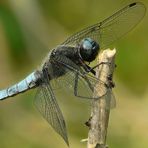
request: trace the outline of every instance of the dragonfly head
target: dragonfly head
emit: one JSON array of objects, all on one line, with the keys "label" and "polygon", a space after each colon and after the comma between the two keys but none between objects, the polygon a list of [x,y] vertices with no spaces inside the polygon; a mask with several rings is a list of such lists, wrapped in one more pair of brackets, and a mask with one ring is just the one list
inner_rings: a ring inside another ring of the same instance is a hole
[{"label": "dragonfly head", "polygon": [[84,61],[91,62],[94,60],[95,60],[95,59],[98,54],[100,48],[98,43],[90,38],[87,38],[83,39],[80,43],[79,49],[79,53],[81,57]]}]

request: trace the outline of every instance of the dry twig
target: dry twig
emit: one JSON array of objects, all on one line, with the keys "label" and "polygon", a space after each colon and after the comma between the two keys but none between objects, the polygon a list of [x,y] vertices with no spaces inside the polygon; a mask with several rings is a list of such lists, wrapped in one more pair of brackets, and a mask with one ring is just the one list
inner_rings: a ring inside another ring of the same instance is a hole
[{"label": "dry twig", "polygon": [[[111,104],[111,100],[112,96],[111,89],[109,89],[106,87],[104,88],[109,91],[107,93],[107,94],[99,99],[94,99],[92,102],[91,113],[91,117],[89,121],[89,128],[88,139],[87,148],[106,148],[106,140],[108,123],[110,110]],[[107,62],[109,64],[101,64],[96,70],[96,77],[107,84],[109,86],[113,84],[110,76],[112,77],[115,66],[114,61],[116,50],[114,49],[115,50],[106,49],[108,50],[104,50],[101,54],[100,52],[98,59],[97,60],[98,64],[103,62]],[[97,93],[104,93],[100,91],[102,90],[100,83],[97,83],[95,87],[96,92],[94,92],[94,95],[97,95]]]}]

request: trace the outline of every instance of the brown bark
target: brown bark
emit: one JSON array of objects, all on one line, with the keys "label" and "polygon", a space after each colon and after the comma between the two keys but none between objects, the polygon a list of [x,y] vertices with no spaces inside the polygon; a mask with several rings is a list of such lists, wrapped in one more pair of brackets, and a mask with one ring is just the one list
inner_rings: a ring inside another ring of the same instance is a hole
[{"label": "brown bark", "polygon": [[[111,105],[112,92],[110,88],[109,90],[107,87],[101,88],[102,87],[101,82],[100,84],[98,80],[98,84],[96,84],[94,94],[96,97],[97,93],[102,94],[104,93],[104,89],[106,89],[107,93],[102,97],[98,99],[93,99],[92,101],[91,112],[91,116],[89,122],[89,128],[88,139],[87,148],[106,148],[106,141],[108,124],[110,111]],[[99,79],[109,86],[111,88],[110,83],[111,85],[111,80],[108,78],[113,75],[113,73],[115,66],[114,60],[115,58],[116,51],[115,49],[113,50],[108,49],[99,54],[97,61],[98,64],[104,62],[106,62],[105,63],[98,66],[96,70],[96,75],[97,79]]]}]

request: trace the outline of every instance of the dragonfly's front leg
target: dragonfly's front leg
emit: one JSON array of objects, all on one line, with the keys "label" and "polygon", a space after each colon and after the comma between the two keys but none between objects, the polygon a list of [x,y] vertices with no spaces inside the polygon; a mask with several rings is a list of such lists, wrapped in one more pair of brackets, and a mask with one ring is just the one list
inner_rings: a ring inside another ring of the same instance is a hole
[{"label": "dragonfly's front leg", "polygon": [[108,62],[102,62],[98,64],[91,68],[90,70],[94,70],[97,66],[98,67],[103,64],[107,64],[110,65],[112,63]]},{"label": "dragonfly's front leg", "polygon": [[[80,76],[79,73],[76,72],[75,74],[74,83],[74,95],[77,97],[85,98],[89,99],[93,98],[92,95],[93,90],[93,86],[90,81],[88,77],[86,75]],[[81,85],[85,85],[85,86],[87,90],[87,95],[82,93],[83,92],[80,93],[79,91],[81,90],[79,90]]]},{"label": "dragonfly's front leg", "polygon": [[102,62],[98,64],[93,67],[91,67],[85,63],[83,62],[82,66],[86,72],[87,73],[91,72],[93,75],[96,75],[96,71],[94,70],[97,66],[98,67],[103,64],[108,64],[109,65],[111,63],[107,62]]}]

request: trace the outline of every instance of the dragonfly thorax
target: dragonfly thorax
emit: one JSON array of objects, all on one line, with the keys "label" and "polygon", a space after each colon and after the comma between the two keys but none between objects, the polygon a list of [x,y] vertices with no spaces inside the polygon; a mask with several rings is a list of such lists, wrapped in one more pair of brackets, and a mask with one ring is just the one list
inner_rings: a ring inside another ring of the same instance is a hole
[{"label": "dragonfly thorax", "polygon": [[84,61],[90,62],[94,60],[95,60],[95,59],[98,54],[100,48],[98,43],[90,38],[86,38],[82,40],[79,47],[81,47],[79,49],[79,53],[81,57]]}]

